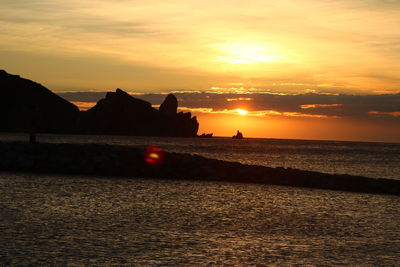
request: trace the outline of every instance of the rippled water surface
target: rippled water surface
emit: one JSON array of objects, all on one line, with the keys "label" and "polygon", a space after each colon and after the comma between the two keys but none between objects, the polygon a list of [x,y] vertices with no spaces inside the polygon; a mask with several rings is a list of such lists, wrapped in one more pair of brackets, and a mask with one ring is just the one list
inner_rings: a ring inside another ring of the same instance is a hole
[{"label": "rippled water surface", "polygon": [[[360,175],[375,178],[386,178],[400,180],[400,143],[377,143],[303,140],[275,139],[253,139],[233,140],[229,138],[213,138],[209,139],[195,138],[128,137],[124,136],[62,135],[39,135],[38,140],[42,142],[81,143],[101,143],[130,146],[146,146],[150,144],[156,144],[166,151],[197,154],[207,157],[230,161],[236,161],[247,164],[275,167],[287,167],[336,174]],[[27,136],[22,134],[0,134],[0,140],[27,140]]]},{"label": "rippled water surface", "polygon": [[379,265],[394,266],[400,262],[400,198],[396,196],[375,195],[262,185],[190,181],[158,180],[35,175],[8,173],[0,173],[0,265],[28,266],[208,266],[232,265],[236,266],[293,265]]}]

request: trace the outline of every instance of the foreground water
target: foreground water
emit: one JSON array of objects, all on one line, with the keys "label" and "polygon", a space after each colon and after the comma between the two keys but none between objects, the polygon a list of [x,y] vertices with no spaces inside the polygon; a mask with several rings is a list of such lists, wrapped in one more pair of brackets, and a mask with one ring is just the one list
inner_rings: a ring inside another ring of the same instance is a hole
[{"label": "foreground water", "polygon": [[400,198],[395,196],[360,194],[336,191],[281,187],[277,186],[212,182],[83,177],[58,176],[0,173],[0,265],[35,266],[190,266],[222,265],[251,266],[274,265],[278,266],[293,265],[380,265],[393,266],[400,262],[400,214],[398,210]]},{"label": "foreground water", "polygon": [[[67,135],[39,135],[38,140],[42,142],[69,143],[102,143],[129,146],[140,146],[144,147],[150,144],[156,144],[166,151],[197,154],[207,157],[229,161],[236,161],[246,164],[259,165],[273,167],[287,167],[336,174],[342,174],[359,175],[374,178],[386,178],[400,180],[400,143],[377,143],[355,142],[302,140],[274,139],[253,139],[233,140],[229,138],[213,138],[209,139],[195,138],[130,137],[118,136]],[[0,140],[4,141],[27,140],[27,135],[21,134],[0,134]]]}]

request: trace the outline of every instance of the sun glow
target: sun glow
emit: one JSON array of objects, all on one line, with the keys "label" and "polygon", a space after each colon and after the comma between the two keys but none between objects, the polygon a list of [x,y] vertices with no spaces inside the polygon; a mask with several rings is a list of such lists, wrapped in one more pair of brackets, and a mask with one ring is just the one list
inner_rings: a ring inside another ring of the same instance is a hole
[{"label": "sun glow", "polygon": [[236,112],[241,115],[247,115],[248,114],[248,110],[240,109],[236,109]]},{"label": "sun glow", "polygon": [[229,44],[222,44],[216,45],[217,50],[218,50],[224,54],[223,56],[216,57],[215,62],[218,62],[232,64],[252,64],[270,62],[275,62],[280,60],[280,56],[276,55],[276,53],[272,49],[268,47],[263,45],[254,44],[234,43]]}]

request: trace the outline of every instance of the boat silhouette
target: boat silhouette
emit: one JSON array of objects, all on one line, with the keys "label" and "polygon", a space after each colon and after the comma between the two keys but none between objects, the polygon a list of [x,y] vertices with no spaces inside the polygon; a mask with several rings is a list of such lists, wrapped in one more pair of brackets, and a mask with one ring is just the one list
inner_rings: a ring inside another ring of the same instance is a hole
[{"label": "boat silhouette", "polygon": [[237,135],[232,136],[232,139],[243,139],[243,134],[238,130],[236,134]]}]

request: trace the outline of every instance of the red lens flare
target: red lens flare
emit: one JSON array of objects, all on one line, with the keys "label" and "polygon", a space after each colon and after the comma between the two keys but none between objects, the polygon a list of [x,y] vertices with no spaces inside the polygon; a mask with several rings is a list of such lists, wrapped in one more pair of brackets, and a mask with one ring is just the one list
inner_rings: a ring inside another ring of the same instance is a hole
[{"label": "red lens flare", "polygon": [[163,164],[164,160],[164,153],[160,147],[154,145],[150,145],[146,148],[145,153],[145,162],[155,166],[159,166]]}]

